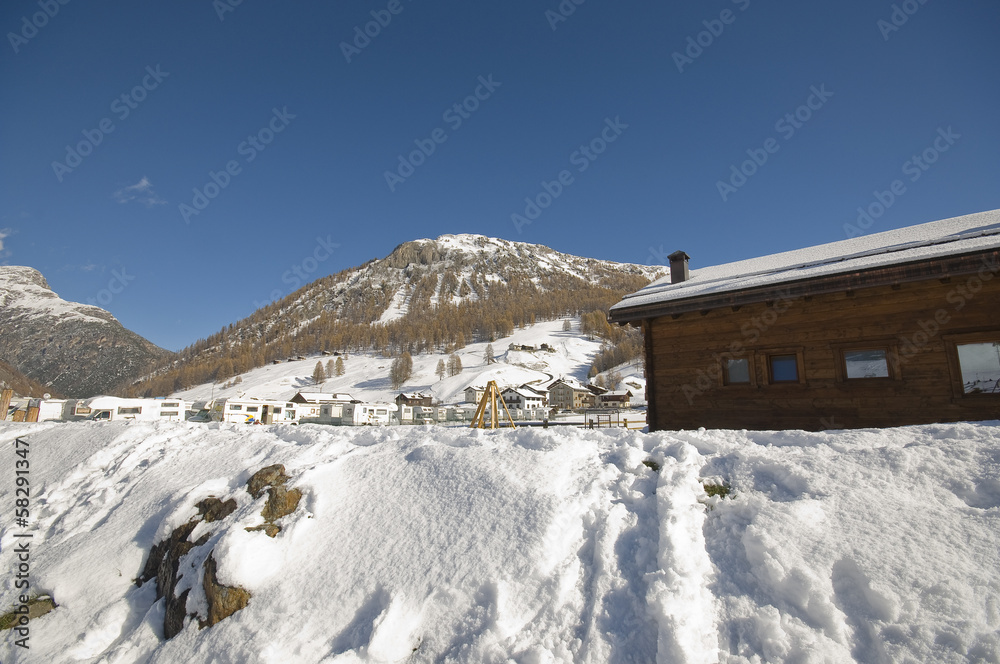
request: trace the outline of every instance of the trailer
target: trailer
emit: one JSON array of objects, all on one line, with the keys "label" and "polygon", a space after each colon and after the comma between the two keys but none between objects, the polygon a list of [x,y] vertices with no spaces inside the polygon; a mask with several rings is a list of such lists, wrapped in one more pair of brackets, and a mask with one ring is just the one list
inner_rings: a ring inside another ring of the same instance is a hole
[{"label": "trailer", "polygon": [[348,425],[391,425],[398,407],[394,404],[380,403],[368,403],[359,401],[345,404],[343,408],[342,423]]},{"label": "trailer", "polygon": [[29,399],[29,406],[33,406],[37,408],[37,422],[50,421],[71,420],[75,418],[75,411],[77,406],[83,400],[73,399]]},{"label": "trailer", "polygon": [[77,403],[73,411],[73,418],[100,421],[134,420],[141,421],[164,421],[185,420],[188,404],[184,400],[169,398],[148,399],[144,398],[123,398],[108,396],[97,396]]},{"label": "trailer", "polygon": [[243,396],[217,400],[208,404],[209,420],[218,422],[252,424],[274,424],[278,423],[299,424],[299,409],[298,404],[281,400],[266,400]]}]

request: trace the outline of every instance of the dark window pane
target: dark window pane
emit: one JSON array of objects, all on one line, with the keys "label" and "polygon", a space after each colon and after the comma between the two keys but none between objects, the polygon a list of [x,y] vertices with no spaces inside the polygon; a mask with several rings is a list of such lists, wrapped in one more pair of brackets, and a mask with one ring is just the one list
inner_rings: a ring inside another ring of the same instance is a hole
[{"label": "dark window pane", "polygon": [[725,370],[726,368],[726,384],[745,384],[750,382],[749,365],[748,359],[730,359],[726,361]]},{"label": "dark window pane", "polygon": [[795,355],[774,355],[776,356],[769,356],[772,382],[794,382],[798,381],[797,359]]},{"label": "dark window pane", "polygon": [[844,352],[847,379],[859,378],[877,378],[889,376],[885,350],[854,350]]}]

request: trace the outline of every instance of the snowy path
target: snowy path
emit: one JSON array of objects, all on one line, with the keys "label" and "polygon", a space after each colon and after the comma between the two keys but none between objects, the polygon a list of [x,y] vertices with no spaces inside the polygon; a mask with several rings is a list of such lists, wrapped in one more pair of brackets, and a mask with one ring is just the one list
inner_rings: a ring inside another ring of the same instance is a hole
[{"label": "snowy path", "polygon": [[[53,593],[60,608],[31,623],[31,651],[14,647],[11,632],[0,633],[2,662],[172,663],[177,662],[561,662],[596,663],[998,662],[1000,654],[1000,425],[963,424],[858,432],[682,432],[658,434],[556,428],[495,432],[432,428],[250,427],[185,423],[0,424],[0,470],[13,467],[13,437],[27,435],[32,447],[32,591]],[[213,549],[221,582],[250,590],[248,606],[209,630],[190,624],[172,640],[163,641],[164,602],[155,600],[153,584],[133,585],[151,546],[195,514],[195,503],[209,496],[236,500],[237,510],[222,520],[197,527],[211,536],[180,562],[189,613],[206,610],[199,565]],[[251,499],[244,484],[256,469],[280,462],[304,498],[275,539],[245,528],[261,524],[262,499]],[[0,568],[12,570],[15,529],[5,524],[0,532]],[[0,581],[0,612],[17,602],[12,574]],[[733,487],[730,498],[708,498],[701,484],[721,480]],[[13,501],[13,472],[0,472],[0,504]]]}]

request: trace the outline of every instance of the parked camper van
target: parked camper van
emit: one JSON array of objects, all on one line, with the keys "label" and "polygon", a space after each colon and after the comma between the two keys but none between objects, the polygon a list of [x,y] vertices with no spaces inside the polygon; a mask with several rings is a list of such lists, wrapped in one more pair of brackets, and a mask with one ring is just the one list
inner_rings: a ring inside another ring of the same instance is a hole
[{"label": "parked camper van", "polygon": [[131,399],[108,396],[98,396],[77,403],[73,413],[74,417],[97,421],[139,420],[144,421],[184,420],[188,403],[182,400],[169,398],[161,399]]},{"label": "parked camper van", "polygon": [[298,424],[298,415],[297,404],[283,401],[258,399],[246,397],[227,398],[210,403],[209,416],[212,421],[231,423],[262,424],[272,424],[283,423]]},{"label": "parked camper van", "polygon": [[396,404],[353,402],[344,405],[343,410],[342,423],[348,425],[387,425],[391,424],[397,410]]}]

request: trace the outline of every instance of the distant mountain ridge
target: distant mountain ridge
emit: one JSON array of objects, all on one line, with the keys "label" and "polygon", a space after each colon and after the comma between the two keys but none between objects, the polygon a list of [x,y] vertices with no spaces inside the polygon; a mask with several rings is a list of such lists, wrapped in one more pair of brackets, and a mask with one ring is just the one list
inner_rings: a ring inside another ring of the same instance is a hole
[{"label": "distant mountain ridge", "polygon": [[43,275],[33,268],[22,266],[0,266],[0,358],[26,377],[67,396],[83,397],[110,391],[122,381],[131,380],[149,370],[150,366],[171,354],[126,328],[110,313],[98,307],[64,300],[51,290]]},{"label": "distant mountain ridge", "polygon": [[168,394],[202,383],[224,380],[267,363],[309,353],[372,350],[392,357],[406,350],[412,353],[462,347],[468,343],[508,336],[515,329],[537,321],[602,310],[666,272],[664,267],[613,262],[561,253],[548,247],[476,235],[460,234],[400,243],[388,256],[317,280],[180,352],[176,362],[162,368],[153,379],[129,387],[128,393]]}]

